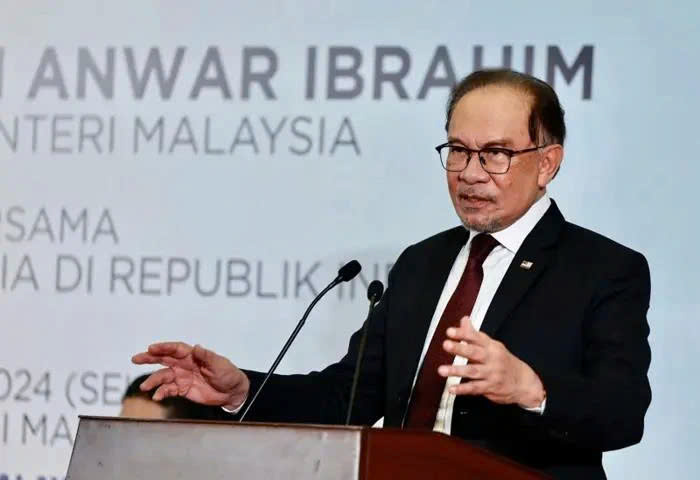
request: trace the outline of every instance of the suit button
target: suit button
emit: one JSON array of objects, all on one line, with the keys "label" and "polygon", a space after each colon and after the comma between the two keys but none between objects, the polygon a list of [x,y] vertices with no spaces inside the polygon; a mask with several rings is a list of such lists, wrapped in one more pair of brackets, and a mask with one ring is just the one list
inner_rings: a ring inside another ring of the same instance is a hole
[{"label": "suit button", "polygon": [[460,410],[459,413],[460,416],[465,416],[469,414],[470,412],[470,411],[466,409],[464,410]]}]

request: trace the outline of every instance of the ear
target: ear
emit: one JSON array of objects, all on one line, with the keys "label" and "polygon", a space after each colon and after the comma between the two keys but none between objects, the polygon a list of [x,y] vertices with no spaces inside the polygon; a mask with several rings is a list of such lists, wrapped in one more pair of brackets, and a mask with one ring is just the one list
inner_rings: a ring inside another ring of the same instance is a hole
[{"label": "ear", "polygon": [[538,186],[542,188],[546,187],[551,180],[555,177],[558,172],[562,162],[564,153],[562,145],[554,144],[541,149],[538,161]]}]

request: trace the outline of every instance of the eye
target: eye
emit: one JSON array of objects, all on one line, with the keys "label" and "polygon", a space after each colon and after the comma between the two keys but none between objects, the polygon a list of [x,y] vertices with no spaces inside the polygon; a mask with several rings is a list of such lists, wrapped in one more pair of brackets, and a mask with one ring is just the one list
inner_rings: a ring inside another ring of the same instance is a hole
[{"label": "eye", "polygon": [[496,158],[506,158],[510,157],[511,151],[507,149],[495,147],[488,147],[490,148],[485,148],[481,151],[485,157]]},{"label": "eye", "polygon": [[502,153],[506,154],[510,151],[508,149],[496,147],[488,147],[484,149],[483,150],[483,151],[491,153]]}]

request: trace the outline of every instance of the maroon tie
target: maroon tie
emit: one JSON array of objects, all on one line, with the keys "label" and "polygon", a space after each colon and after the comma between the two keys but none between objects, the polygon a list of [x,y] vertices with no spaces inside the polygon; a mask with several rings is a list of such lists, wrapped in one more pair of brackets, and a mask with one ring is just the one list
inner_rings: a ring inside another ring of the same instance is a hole
[{"label": "maroon tie", "polygon": [[479,234],[473,238],[466,267],[459,282],[442,315],[432,338],[411,396],[411,401],[405,424],[407,428],[432,430],[435,422],[438,408],[446,383],[446,378],[439,376],[437,370],[440,365],[451,364],[454,358],[441,347],[446,337],[447,327],[458,326],[461,318],[466,315],[470,315],[477,297],[483,278],[483,262],[489,254],[498,243],[491,235]]}]

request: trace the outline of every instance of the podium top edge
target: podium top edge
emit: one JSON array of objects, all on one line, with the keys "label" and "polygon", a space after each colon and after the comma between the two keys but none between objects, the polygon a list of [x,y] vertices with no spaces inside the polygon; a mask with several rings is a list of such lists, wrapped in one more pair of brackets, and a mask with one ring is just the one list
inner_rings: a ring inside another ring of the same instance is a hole
[{"label": "podium top edge", "polygon": [[351,430],[356,431],[369,430],[371,427],[356,426],[309,424],[285,423],[253,422],[239,422],[235,420],[210,420],[188,419],[162,419],[140,418],[119,417],[84,415],[78,415],[79,420],[107,422],[122,422],[129,423],[133,422],[148,423],[168,423],[191,424],[235,425],[248,426],[258,426],[280,428],[296,428],[332,430]]},{"label": "podium top edge", "polygon": [[205,424],[233,426],[234,425],[264,427],[339,430],[365,431],[391,433],[401,432],[421,436],[430,436],[443,437],[449,441],[464,442],[464,440],[440,432],[389,427],[376,428],[367,426],[328,424],[323,424],[256,422],[252,421],[240,422],[236,420],[215,420],[193,419],[166,419],[144,418],[118,417],[86,415],[77,415],[80,420],[111,422],[118,422],[163,423],[194,424]]}]

